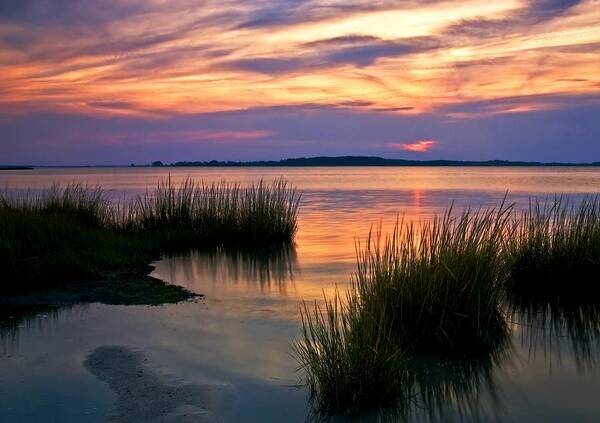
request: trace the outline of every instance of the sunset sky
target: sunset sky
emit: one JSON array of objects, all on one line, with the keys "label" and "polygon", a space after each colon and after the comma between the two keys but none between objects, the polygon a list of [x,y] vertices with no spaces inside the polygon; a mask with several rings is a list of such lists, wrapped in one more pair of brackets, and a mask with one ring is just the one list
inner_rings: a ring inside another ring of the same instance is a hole
[{"label": "sunset sky", "polygon": [[249,160],[321,155],[375,155],[393,158],[494,159],[560,161],[600,161],[600,0],[451,0],[202,0],[0,0],[0,164],[120,164],[186,160]]}]

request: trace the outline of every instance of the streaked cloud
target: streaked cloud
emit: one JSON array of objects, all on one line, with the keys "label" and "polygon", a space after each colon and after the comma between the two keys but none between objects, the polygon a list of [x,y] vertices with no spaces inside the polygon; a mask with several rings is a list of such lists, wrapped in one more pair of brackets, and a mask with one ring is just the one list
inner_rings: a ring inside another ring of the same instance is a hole
[{"label": "streaked cloud", "polygon": [[[491,159],[568,161],[591,161],[600,156],[599,96],[580,102],[577,96],[561,98],[564,108],[542,109],[523,113],[489,114],[472,118],[451,118],[436,113],[406,114],[375,113],[361,108],[317,105],[280,106],[194,115],[176,115],[166,118],[45,113],[0,116],[0,157],[4,163],[70,164],[109,164],[148,163],[153,160],[163,161],[228,159],[235,160],[253,160],[322,155],[378,155],[390,157],[410,157],[426,159]],[[390,148],[390,144],[404,143],[413,144],[414,140],[436,140],[440,143],[427,152],[414,152]]]},{"label": "streaked cloud", "polygon": [[[473,0],[201,0],[25,0],[12,2],[0,0],[0,114],[15,117],[39,115],[165,121],[184,117],[250,111],[243,116],[256,116],[255,110],[292,110],[296,113],[329,115],[333,111],[370,117],[372,123],[384,117],[406,124],[435,116],[436,121],[491,119],[497,116],[572,110],[577,103],[590,108],[600,93],[600,0],[507,0],[500,2]],[[256,122],[243,131],[273,131]],[[406,139],[429,139],[432,135],[419,133]],[[305,143],[301,127],[294,143]],[[322,130],[327,132],[326,125],[317,119]],[[274,137],[255,138],[272,142]],[[210,131],[214,128],[193,128]]]},{"label": "streaked cloud", "polygon": [[304,44],[302,53],[290,56],[244,58],[229,62],[225,65],[230,69],[269,74],[303,73],[324,69],[329,69],[347,65],[362,68],[373,65],[378,59],[389,58],[395,58],[426,51],[437,48],[440,44],[437,40],[425,37],[419,37],[402,40],[384,40],[376,37],[366,36],[346,36],[316,41]]},{"label": "streaked cloud", "polygon": [[262,130],[225,130],[187,129],[183,130],[177,129],[161,129],[150,131],[133,131],[106,136],[100,139],[108,144],[122,144],[131,146],[138,145],[146,146],[156,144],[193,144],[197,146],[202,144],[211,143],[216,143],[228,145],[232,145],[241,144],[261,139],[267,139],[276,134],[272,131]]}]

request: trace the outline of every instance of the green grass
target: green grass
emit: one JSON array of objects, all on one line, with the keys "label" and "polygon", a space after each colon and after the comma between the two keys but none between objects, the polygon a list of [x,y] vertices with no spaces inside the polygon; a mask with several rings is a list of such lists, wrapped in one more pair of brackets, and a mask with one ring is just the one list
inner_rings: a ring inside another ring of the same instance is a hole
[{"label": "green grass", "polygon": [[497,333],[503,331],[504,323],[499,309],[503,299],[503,264],[500,255],[510,216],[510,208],[503,205],[498,209],[474,212],[468,210],[456,217],[450,208],[444,216],[418,225],[400,223],[392,236],[383,242],[368,240],[365,248],[358,255],[357,294],[362,299],[363,307],[368,313],[383,309],[387,311],[386,319],[393,322],[394,341],[407,350],[420,352],[463,351],[467,345],[469,350],[484,349],[495,343]]},{"label": "green grass", "polygon": [[92,278],[98,276],[104,271],[116,269],[138,261],[138,255],[142,254],[146,260],[149,256],[136,247],[136,243],[113,229],[114,210],[100,189],[76,185],[70,185],[63,189],[55,187],[36,195],[30,194],[20,197],[14,197],[5,192],[0,198],[0,265],[3,269],[4,276],[0,290],[5,292],[40,289],[44,287],[48,281],[63,279]]},{"label": "green grass", "polygon": [[[441,218],[419,224],[399,222],[393,234],[385,238],[369,236],[365,245],[357,249],[358,269],[346,294],[325,300],[325,306],[303,307],[302,312],[303,335],[295,347],[298,363],[305,371],[316,409],[325,414],[355,413],[366,408],[394,404],[400,415],[408,416],[415,401],[420,402],[432,420],[443,417],[445,404],[452,403],[463,414],[476,415],[477,395],[484,386],[492,394],[491,369],[500,362],[510,344],[507,317],[520,323],[531,344],[548,348],[547,340],[563,339],[569,342],[579,369],[595,362],[592,351],[600,332],[598,272],[600,268],[600,201],[598,197],[588,197],[576,205],[560,198],[544,203],[532,200],[528,209],[520,214],[503,204],[498,208],[454,215],[451,209]],[[443,375],[456,360],[474,365],[461,367],[454,378]]]},{"label": "green grass", "polygon": [[[200,247],[215,245],[275,245],[292,242],[297,228],[296,219],[300,195],[282,179],[269,185],[262,182],[246,187],[224,182],[210,185],[197,184],[189,178],[177,187],[168,179],[159,183],[157,189],[140,197],[130,204],[114,204],[100,188],[74,184],[63,188],[53,187],[38,193],[31,192],[18,196],[6,191],[0,195],[0,265],[3,269],[3,281],[0,285],[0,292],[11,293],[61,287],[67,282],[79,282],[103,279],[126,279],[131,281],[134,275],[145,275],[148,271],[148,263],[162,254],[193,246]],[[122,285],[113,285],[111,289],[115,291]],[[142,285],[150,289],[150,285],[144,280]],[[168,298],[178,297],[169,291]],[[106,290],[101,288],[102,296],[106,296]],[[124,301],[122,295],[114,301]]]},{"label": "green grass", "polygon": [[269,185],[262,181],[246,187],[236,184],[224,182],[209,184],[197,183],[190,179],[185,180],[178,188],[168,179],[159,183],[155,191],[140,197],[130,206],[123,226],[127,230],[144,233],[168,233],[182,241],[190,241],[194,243],[201,239],[207,244],[228,245],[264,245],[292,242],[297,230],[297,215],[300,196],[284,179],[277,180]]},{"label": "green grass", "polygon": [[303,333],[294,350],[301,368],[305,369],[309,386],[317,409],[325,413],[352,413],[370,406],[387,405],[411,396],[415,375],[411,376],[411,362],[417,354],[427,353],[475,356],[497,350],[498,343],[505,341],[507,327],[501,312],[503,301],[503,262],[500,254],[509,224],[511,207],[502,207],[476,213],[467,211],[457,217],[450,209],[443,217],[418,226],[399,222],[393,234],[383,241],[369,237],[364,248],[359,247],[357,272],[345,296],[325,300],[325,307],[302,308]]},{"label": "green grass", "polygon": [[313,405],[317,414],[355,414],[366,409],[382,406],[394,406],[401,397],[408,398],[411,394],[411,385],[408,381],[407,362],[403,352],[390,342],[392,328],[383,309],[373,315],[367,315],[363,312],[360,298],[355,295],[356,287],[347,294],[346,301],[341,301],[338,294],[331,300],[325,300],[325,309],[320,308],[316,303],[313,309],[305,304],[302,312],[303,340],[294,344],[295,355],[306,374]]},{"label": "green grass", "polygon": [[541,203],[533,200],[528,208],[516,222],[514,235],[508,240],[507,257],[509,272],[507,280],[507,287],[510,294],[517,297],[517,301],[540,300],[559,301],[566,305],[592,299],[597,302],[600,298],[600,286],[597,275],[600,270],[600,201],[598,197],[584,198],[578,206],[558,197],[554,201]]}]

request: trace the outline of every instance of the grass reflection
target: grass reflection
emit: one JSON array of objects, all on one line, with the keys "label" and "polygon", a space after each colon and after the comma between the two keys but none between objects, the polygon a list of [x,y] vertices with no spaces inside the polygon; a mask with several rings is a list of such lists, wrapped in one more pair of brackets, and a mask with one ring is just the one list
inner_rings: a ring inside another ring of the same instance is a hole
[{"label": "grass reflection", "polygon": [[19,340],[19,335],[24,329],[30,331],[32,330],[43,331],[49,322],[56,321],[62,312],[69,310],[73,307],[69,305],[16,305],[2,304],[0,307],[0,343],[4,355],[14,351],[18,348]]},{"label": "grass reflection", "polygon": [[422,356],[415,357],[412,361],[411,370],[415,392],[414,401],[410,403],[405,413],[414,419],[428,421],[476,421],[501,418],[504,408],[502,392],[498,387],[495,375],[496,369],[509,362],[512,348],[509,335],[507,330],[498,340],[494,348],[484,354],[457,356],[438,355]]},{"label": "grass reflection", "polygon": [[203,292],[203,287],[195,285],[209,280],[217,284],[235,285],[240,284],[260,287],[260,291],[276,291],[282,294],[286,293],[288,287],[299,273],[298,261],[295,246],[291,245],[286,245],[278,247],[257,249],[235,248],[218,248],[207,250],[195,250],[183,255],[171,257],[166,261],[166,269],[161,268],[160,272],[166,271],[169,275],[170,281],[183,285],[198,292]]},{"label": "grass reflection", "polygon": [[536,301],[515,296],[511,296],[509,306],[510,318],[519,330],[522,343],[527,346],[530,356],[534,357],[542,353],[550,366],[555,365],[554,358],[558,358],[558,365],[562,364],[562,357],[564,353],[573,359],[577,371],[582,372],[590,370],[598,364],[598,353],[600,349],[600,304],[592,302],[568,301],[560,298]]}]

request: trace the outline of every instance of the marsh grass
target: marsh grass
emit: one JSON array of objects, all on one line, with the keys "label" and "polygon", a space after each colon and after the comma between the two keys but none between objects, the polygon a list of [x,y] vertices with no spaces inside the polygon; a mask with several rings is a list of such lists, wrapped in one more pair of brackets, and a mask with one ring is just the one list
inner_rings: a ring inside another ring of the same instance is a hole
[{"label": "marsh grass", "polygon": [[[136,251],[131,240],[113,230],[114,210],[101,189],[82,185],[70,185],[64,188],[53,187],[38,193],[28,192],[18,196],[7,191],[0,195],[0,266],[2,266],[4,283],[0,286],[0,290],[5,291],[40,288],[50,280],[61,279],[90,278],[98,275],[102,270],[113,269],[136,259],[131,254]],[[28,281],[24,286],[18,282]]]},{"label": "marsh grass", "polygon": [[600,271],[600,200],[597,196],[584,198],[577,206],[569,201],[557,196],[553,201],[540,202],[536,200],[531,201],[529,207],[516,221],[514,235],[508,240],[507,261],[509,272],[507,280],[507,287],[510,294],[516,297],[516,301],[543,300],[563,303],[567,306],[571,303],[587,302],[592,296],[596,302],[600,295],[600,285],[598,281],[598,271]]},{"label": "marsh grass", "polygon": [[[302,307],[302,336],[295,348],[298,361],[304,370],[317,408],[326,414],[354,412],[368,406],[385,406],[395,402],[403,417],[413,413],[416,399],[432,420],[444,418],[446,404],[452,403],[462,416],[477,417],[480,391],[484,389],[495,398],[491,374],[509,348],[509,322],[521,325],[521,331],[532,347],[560,351],[567,341],[580,370],[594,366],[600,332],[598,271],[600,267],[600,202],[598,197],[588,197],[576,205],[558,197],[549,202],[531,201],[528,209],[520,213],[504,203],[496,209],[466,211],[457,217],[451,209],[442,217],[418,224],[398,222],[393,233],[385,239],[377,233],[357,248],[357,271],[345,295],[325,299],[325,306]],[[437,357],[434,361],[422,357]]]},{"label": "marsh grass", "polygon": [[114,210],[104,192],[100,187],[77,184],[70,184],[63,188],[55,185],[40,192],[28,191],[20,195],[6,189],[0,196],[0,212],[5,213],[19,213],[74,220],[81,224],[93,227],[105,227],[110,225],[114,218]]},{"label": "marsh grass", "polygon": [[500,254],[508,226],[511,208],[503,204],[497,209],[471,211],[467,210],[456,217],[451,207],[443,217],[419,224],[399,222],[393,234],[382,243],[380,239],[369,238],[364,249],[359,249],[356,279],[356,295],[361,298],[362,306],[368,314],[378,310],[386,310],[385,319],[392,322],[394,341],[406,350],[421,352],[455,351],[462,352],[467,346],[470,351],[496,344],[497,335],[505,328],[499,308],[503,299],[503,276],[504,268]]},{"label": "marsh grass", "polygon": [[40,192],[31,191],[18,195],[7,190],[0,194],[0,262],[4,275],[0,290],[5,292],[34,290],[71,280],[103,278],[115,272],[147,272],[149,262],[161,254],[192,246],[199,247],[214,245],[274,245],[292,242],[297,228],[296,220],[300,195],[282,179],[270,185],[262,181],[248,187],[223,182],[210,185],[197,184],[189,178],[176,187],[169,178],[159,183],[156,190],[140,197],[130,204],[119,204],[112,202],[100,187],[72,184],[63,188],[55,186]]},{"label": "marsh grass", "polygon": [[135,232],[169,232],[183,239],[188,238],[195,240],[202,239],[215,244],[236,244],[249,245],[282,243],[291,242],[297,230],[297,216],[300,198],[300,194],[284,180],[280,179],[268,184],[262,181],[246,187],[225,181],[209,184],[195,182],[191,179],[187,179],[179,186],[174,186],[169,178],[159,183],[155,191],[139,197],[129,208],[124,227]]},{"label": "marsh grass", "polygon": [[347,293],[346,301],[341,301],[338,292],[332,300],[325,299],[324,309],[315,303],[314,308],[304,304],[302,311],[302,341],[295,344],[294,349],[296,357],[305,371],[315,413],[320,415],[337,414],[355,414],[362,411],[381,406],[395,406],[399,398],[411,396],[411,384],[407,381],[406,360],[403,352],[390,342],[391,330],[390,322],[386,320],[384,309],[373,315],[363,313],[360,298],[356,296],[354,289]]},{"label": "marsh grass", "polygon": [[345,296],[335,295],[333,299],[325,299],[325,306],[302,307],[302,336],[295,349],[300,366],[306,371],[308,383],[317,408],[326,413],[350,413],[370,406],[390,404],[411,396],[415,376],[411,374],[411,362],[418,353],[438,353],[461,356],[465,354],[490,354],[506,337],[506,324],[501,313],[503,298],[503,264],[500,252],[506,236],[511,208],[502,204],[499,208],[475,212],[467,211],[456,217],[451,207],[443,217],[417,225],[398,222],[392,235],[385,239],[369,236],[365,245],[357,248],[358,269]]},{"label": "marsh grass", "polygon": [[578,204],[560,196],[546,201],[531,200],[528,208],[515,218],[513,236],[508,239],[505,251],[507,271],[506,287],[507,297],[507,309],[511,320],[519,326],[523,341],[529,346],[530,353],[536,354],[540,351],[547,356],[561,357],[561,350],[568,349],[573,355],[577,369],[582,370],[595,366],[600,345],[600,286],[598,276],[600,269],[600,199],[596,196],[583,198]]}]

